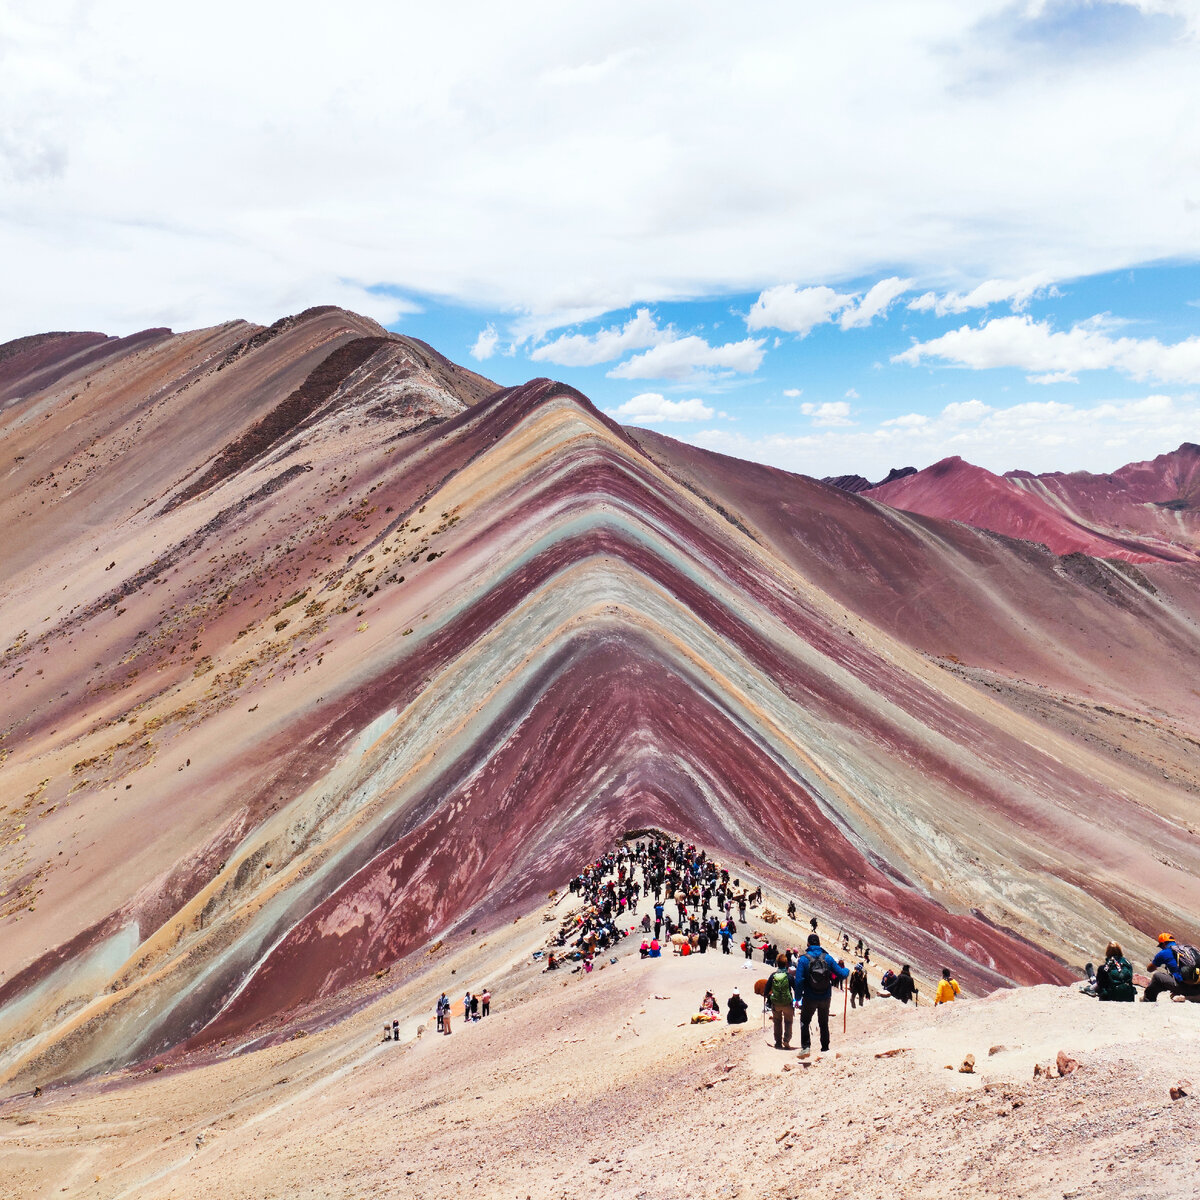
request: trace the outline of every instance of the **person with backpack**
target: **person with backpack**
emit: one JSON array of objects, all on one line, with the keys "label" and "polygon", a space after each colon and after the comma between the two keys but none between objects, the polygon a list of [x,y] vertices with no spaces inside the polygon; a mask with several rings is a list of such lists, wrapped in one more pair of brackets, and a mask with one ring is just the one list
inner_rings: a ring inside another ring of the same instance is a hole
[{"label": "person with backpack", "polygon": [[444,1032],[444,1023],[445,1015],[449,1007],[449,1001],[443,991],[436,1004],[436,1032]]},{"label": "person with backpack", "polygon": [[791,1041],[794,1011],[793,987],[791,978],[788,973],[786,956],[781,954],[776,961],[776,969],[767,980],[766,996],[772,1012],[774,1043],[776,1049],[791,1049]]},{"label": "person with backpack", "polygon": [[794,991],[801,1004],[801,1055],[810,1053],[811,1041],[810,1027],[813,1016],[817,1017],[822,1052],[828,1052],[830,1047],[829,1012],[834,980],[846,978],[850,972],[821,947],[819,935],[814,932],[808,935],[806,952],[798,958],[795,972]]},{"label": "person with backpack", "polygon": [[1104,1001],[1132,1002],[1138,998],[1132,977],[1132,965],[1124,958],[1121,946],[1115,942],[1110,942],[1106,948],[1105,960],[1096,973],[1096,997]]},{"label": "person with backpack", "polygon": [[957,981],[953,979],[949,968],[943,968],[941,980],[938,985],[934,1002],[935,1006],[948,1002],[954,1001],[961,993],[961,988]]},{"label": "person with backpack", "polygon": [[1194,947],[1177,943],[1176,939],[1170,933],[1161,933],[1158,938],[1158,950],[1146,969],[1152,973],[1142,997],[1143,1001],[1154,1003],[1161,992],[1165,991],[1172,995],[1185,995],[1189,998],[1200,997],[1200,955]]}]

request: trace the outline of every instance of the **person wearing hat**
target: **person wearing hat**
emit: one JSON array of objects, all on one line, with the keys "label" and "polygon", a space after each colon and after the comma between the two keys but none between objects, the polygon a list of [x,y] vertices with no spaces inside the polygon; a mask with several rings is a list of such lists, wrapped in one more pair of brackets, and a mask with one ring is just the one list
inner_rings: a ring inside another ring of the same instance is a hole
[{"label": "person wearing hat", "polygon": [[748,1018],[748,1007],[740,995],[739,989],[735,987],[727,1002],[727,1023],[734,1024],[746,1023]]},{"label": "person wearing hat", "polygon": [[1146,969],[1151,972],[1150,980],[1144,991],[1142,999],[1145,1002],[1156,1002],[1158,995],[1163,992],[1173,995],[1181,991],[1182,983],[1175,940],[1171,934],[1164,932],[1158,936],[1158,950]]}]

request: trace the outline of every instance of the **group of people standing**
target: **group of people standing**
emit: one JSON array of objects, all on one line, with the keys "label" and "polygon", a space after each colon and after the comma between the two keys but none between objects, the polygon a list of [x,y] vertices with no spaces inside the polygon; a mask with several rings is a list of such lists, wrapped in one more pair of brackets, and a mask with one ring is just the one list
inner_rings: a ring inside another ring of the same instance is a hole
[{"label": "group of people standing", "polygon": [[[478,993],[465,992],[463,1003],[463,1016],[465,1021],[477,1021],[490,1014],[491,992],[486,986]],[[452,1032],[451,1002],[444,991],[438,999],[435,1006],[436,1020],[436,1031],[448,1035]]]}]

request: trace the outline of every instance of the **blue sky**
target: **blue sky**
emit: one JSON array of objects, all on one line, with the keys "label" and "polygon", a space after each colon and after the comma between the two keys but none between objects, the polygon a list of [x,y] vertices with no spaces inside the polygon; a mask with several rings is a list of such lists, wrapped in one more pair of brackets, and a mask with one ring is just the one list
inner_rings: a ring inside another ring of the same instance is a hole
[{"label": "blue sky", "polygon": [[[622,422],[648,426],[697,444],[812,474],[854,472],[882,476],[891,466],[924,465],[953,452],[994,470],[1109,470],[1200,437],[1200,268],[1176,265],[1126,270],[1070,281],[999,281],[968,292],[934,292],[895,276],[851,281],[835,287],[779,285],[762,293],[636,305],[539,334],[505,315],[430,304],[394,323],[507,386],[543,374],[572,384]],[[650,349],[686,350],[656,364]],[[879,307],[873,314],[861,304],[874,287]]]},{"label": "blue sky", "polygon": [[773,0],[742,8],[710,0],[619,0],[584,8],[534,0],[426,5],[366,0],[347,10],[296,0],[282,22],[275,7],[211,0],[204,16],[144,0],[0,0],[0,340],[51,329],[195,328],[239,317],[263,323],[314,304],[337,303],[419,336],[507,384],[545,373],[575,384],[607,410],[709,447],[811,473],[881,473],[957,453],[993,469],[1108,469],[1200,438],[1200,87],[1200,8],[1191,0],[861,0],[852,5]]}]

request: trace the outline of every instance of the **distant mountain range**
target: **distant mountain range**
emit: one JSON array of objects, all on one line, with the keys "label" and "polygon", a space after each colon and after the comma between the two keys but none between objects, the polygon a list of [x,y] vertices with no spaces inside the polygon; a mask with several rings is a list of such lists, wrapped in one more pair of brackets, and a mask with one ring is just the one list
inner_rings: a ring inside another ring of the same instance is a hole
[{"label": "distant mountain range", "polygon": [[1077,553],[1132,562],[1193,562],[1200,558],[1200,446],[1185,442],[1178,449],[1146,462],[1132,463],[1110,474],[1097,475],[1086,472],[1034,474],[1018,470],[999,476],[956,457],[948,457],[919,472],[912,468],[895,469],[879,484],[870,484],[858,476],[832,477],[823,482],[905,511],[963,523],[1012,537],[1041,543],[1058,555]]}]

